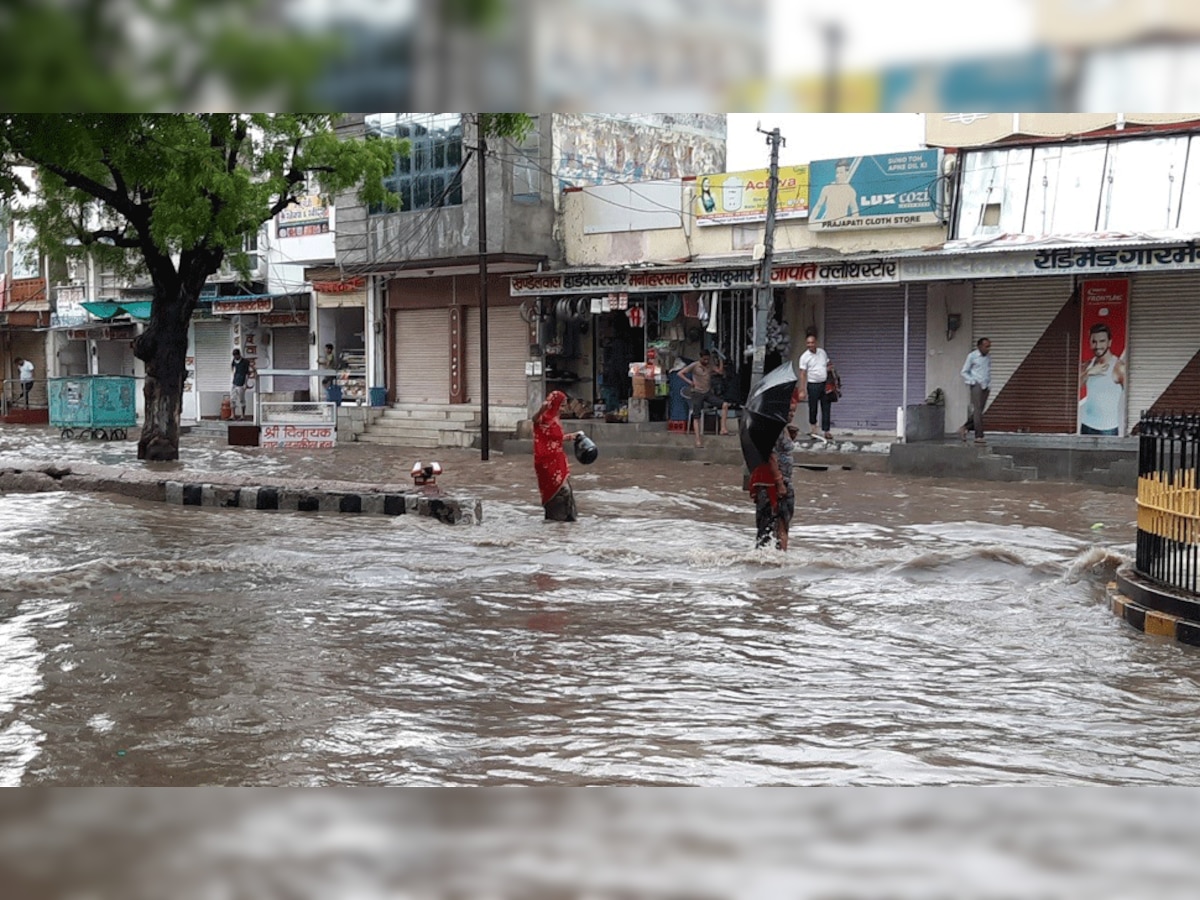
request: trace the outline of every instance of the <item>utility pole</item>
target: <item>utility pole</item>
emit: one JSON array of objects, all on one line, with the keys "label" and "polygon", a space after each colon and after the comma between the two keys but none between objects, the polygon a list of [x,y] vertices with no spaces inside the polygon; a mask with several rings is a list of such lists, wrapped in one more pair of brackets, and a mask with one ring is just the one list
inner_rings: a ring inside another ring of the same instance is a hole
[{"label": "utility pole", "polygon": [[821,27],[826,53],[826,62],[824,111],[828,113],[838,113],[840,102],[839,92],[840,62],[839,55],[843,36],[842,27],[836,22],[826,22]]},{"label": "utility pole", "polygon": [[489,417],[488,303],[488,289],[485,162],[486,156],[485,113],[476,113],[478,170],[478,220],[480,256],[479,261],[479,319],[480,341],[479,359],[480,367],[481,438],[481,460],[488,461],[490,440]]},{"label": "utility pole", "polygon": [[750,388],[751,393],[764,373],[767,323],[772,310],[773,290],[771,284],[775,220],[779,180],[778,176],[780,143],[785,143],[778,127],[768,133],[758,126],[759,132],[767,135],[766,141],[771,147],[766,220],[763,245],[764,249],[756,292],[755,307],[753,364]]}]

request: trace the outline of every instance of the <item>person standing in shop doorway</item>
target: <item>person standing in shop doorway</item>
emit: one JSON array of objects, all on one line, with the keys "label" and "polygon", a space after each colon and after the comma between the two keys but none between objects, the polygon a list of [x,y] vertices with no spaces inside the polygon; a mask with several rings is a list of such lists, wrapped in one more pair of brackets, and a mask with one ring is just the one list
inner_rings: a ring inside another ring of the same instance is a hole
[{"label": "person standing in shop doorway", "polygon": [[[816,328],[810,326],[806,331],[805,345],[806,349],[801,355],[797,363],[799,379],[798,391],[801,398],[807,400],[810,435],[817,440],[828,442],[832,440],[831,427],[831,398],[826,392],[826,383],[829,377],[830,360],[823,348],[819,347]],[[820,431],[818,431],[818,411],[820,415]]]},{"label": "person standing in shop doorway", "polygon": [[235,348],[232,352],[232,387],[231,394],[233,418],[239,420],[245,418],[245,396],[250,367],[249,360],[242,357],[240,350]]},{"label": "person standing in shop doorway", "polygon": [[[328,343],[324,345],[324,351],[319,360],[318,367],[324,369],[337,370],[337,357],[332,343]],[[322,386],[327,388],[335,382],[335,375],[327,375],[322,382]]]},{"label": "person standing in shop doorway", "polygon": [[35,369],[34,365],[31,361],[17,356],[15,363],[18,369],[21,390],[25,406],[28,410],[30,402],[30,396],[34,382],[34,373]]},{"label": "person standing in shop doorway", "polygon": [[967,432],[973,428],[977,445],[985,443],[983,416],[990,388],[990,353],[991,341],[983,336],[977,342],[976,349],[969,353],[960,373],[969,391],[969,408],[967,421],[958,430],[959,438],[965,443],[967,439]]},{"label": "person standing in shop doorway", "polygon": [[702,427],[702,412],[706,403],[715,407],[719,405],[721,410],[719,435],[728,435],[727,422],[729,403],[712,391],[712,375],[724,376],[725,372],[724,361],[720,359],[713,365],[710,350],[702,350],[699,359],[679,370],[677,375],[690,390],[690,406],[695,428],[695,446],[699,448],[703,447]]}]

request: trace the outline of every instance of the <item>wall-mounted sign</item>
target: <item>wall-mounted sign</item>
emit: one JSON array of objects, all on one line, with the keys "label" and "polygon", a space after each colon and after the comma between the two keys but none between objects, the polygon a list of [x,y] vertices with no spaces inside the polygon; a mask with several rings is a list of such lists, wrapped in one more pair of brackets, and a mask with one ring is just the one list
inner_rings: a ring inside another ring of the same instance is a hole
[{"label": "wall-mounted sign", "polygon": [[306,425],[275,424],[262,426],[260,430],[260,446],[284,449],[333,449],[336,445],[336,429],[331,425],[310,426]]},{"label": "wall-mounted sign", "polygon": [[[721,225],[765,221],[768,204],[769,172],[766,168],[739,172],[702,175],[697,178],[694,211],[698,225]],[[780,166],[779,171],[779,184],[776,208],[776,219],[802,218],[808,214],[809,165],[796,166]]]},{"label": "wall-mounted sign", "polygon": [[935,149],[817,161],[810,164],[809,227],[816,230],[886,228],[939,224],[941,150]]},{"label": "wall-mounted sign", "polygon": [[294,325],[307,326],[309,321],[308,310],[298,310],[296,311],[285,311],[264,313],[259,316],[259,325],[264,326],[287,326]]},{"label": "wall-mounted sign", "polygon": [[[637,271],[603,270],[590,272],[542,273],[510,277],[510,296],[535,296],[547,294],[603,294],[662,293],[677,290],[710,290],[751,289],[758,283],[759,271],[758,266],[731,266],[667,270]],[[894,259],[868,258],[870,259],[780,263],[772,267],[770,282],[777,287],[891,283],[899,281],[898,261]]]},{"label": "wall-mounted sign", "polygon": [[312,282],[314,290],[323,293],[345,293],[359,291],[366,287],[366,278],[361,276],[354,276],[345,279],[334,281],[325,280]]},{"label": "wall-mounted sign", "polygon": [[329,232],[329,208],[317,194],[308,194],[298,197],[296,201],[276,216],[278,238],[288,238],[324,234]]},{"label": "wall-mounted sign", "polygon": [[230,299],[214,300],[212,308],[213,313],[217,315],[233,315],[263,313],[272,311],[273,303],[272,299],[268,297],[262,298]]}]

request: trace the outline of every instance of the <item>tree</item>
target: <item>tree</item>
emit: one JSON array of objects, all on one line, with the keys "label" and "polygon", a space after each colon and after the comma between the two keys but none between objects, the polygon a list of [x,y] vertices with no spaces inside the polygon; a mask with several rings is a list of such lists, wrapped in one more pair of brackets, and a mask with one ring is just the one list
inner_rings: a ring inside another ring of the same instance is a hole
[{"label": "tree", "polygon": [[150,321],[133,346],[135,355],[145,363],[145,418],[138,450],[139,460],[177,460],[179,453],[179,427],[190,320],[205,282],[227,257],[237,264],[245,238],[307,191],[311,178],[327,195],[357,187],[363,201],[395,208],[400,200],[384,188],[382,178],[392,168],[395,153],[407,153],[407,142],[394,140],[340,141],[333,132],[333,116],[293,114],[120,114],[0,115],[0,195],[34,190],[14,174],[13,165],[33,166],[37,176],[36,202],[26,214],[35,225],[44,251],[65,256],[92,253],[103,266],[148,272],[154,290]]}]

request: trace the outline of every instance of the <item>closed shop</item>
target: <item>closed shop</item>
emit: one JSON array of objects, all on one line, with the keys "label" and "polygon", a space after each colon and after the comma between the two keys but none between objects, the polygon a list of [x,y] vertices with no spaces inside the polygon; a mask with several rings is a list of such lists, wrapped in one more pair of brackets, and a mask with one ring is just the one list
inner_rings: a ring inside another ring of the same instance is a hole
[{"label": "closed shop", "polygon": [[392,333],[394,337],[394,354],[392,362],[396,401],[402,403],[448,404],[450,399],[450,311],[445,308],[393,311]]},{"label": "closed shop", "polygon": [[1081,312],[1071,276],[980,280],[974,284],[972,343],[985,336],[991,340],[991,390],[985,420],[986,431],[1045,433],[1074,433],[1077,426]]},{"label": "closed shop", "polygon": [[198,396],[200,417],[214,418],[219,416],[222,397],[230,392],[232,339],[230,322],[222,320],[193,322],[196,355],[195,379]]},{"label": "closed shop", "polygon": [[1129,343],[1126,358],[1128,376],[1127,387],[1127,421],[1131,426],[1137,422],[1142,412],[1153,409],[1157,412],[1185,411],[1196,412],[1200,407],[1200,274],[1136,275],[1131,277]]},{"label": "closed shop", "polygon": [[[529,358],[530,326],[522,320],[518,307],[489,308],[488,317],[489,345],[489,404],[523,406],[527,405],[527,391],[525,365]],[[479,309],[471,307],[466,310],[465,346],[467,403],[478,404],[481,399]]]},{"label": "closed shop", "polygon": [[[272,328],[272,348],[273,367],[279,369],[308,369],[310,365],[309,329],[305,326],[290,326]],[[308,376],[273,376],[273,390],[277,392],[291,391],[308,393],[310,389],[310,380]]]},{"label": "closed shop", "polygon": [[[825,334],[818,340],[841,375],[844,396],[832,406],[832,423],[835,429],[895,431],[898,409],[904,402],[905,338],[905,286],[887,286],[861,289],[831,289],[825,296]],[[924,285],[915,284],[908,287],[908,403],[918,403],[925,398],[926,294]],[[804,420],[805,414],[798,411],[797,417]],[[796,356],[803,350],[797,347]]]}]

